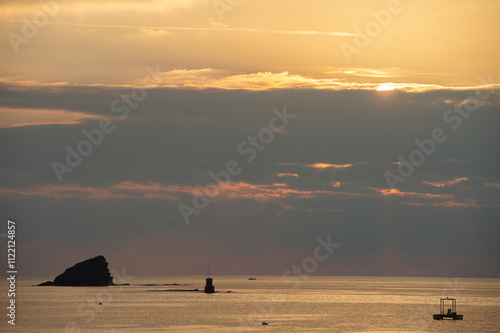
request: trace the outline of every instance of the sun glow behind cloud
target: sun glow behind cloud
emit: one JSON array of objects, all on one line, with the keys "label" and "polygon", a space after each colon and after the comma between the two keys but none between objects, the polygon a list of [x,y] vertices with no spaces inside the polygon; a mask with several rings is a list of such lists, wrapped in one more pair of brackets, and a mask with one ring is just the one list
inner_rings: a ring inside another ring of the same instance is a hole
[{"label": "sun glow behind cloud", "polygon": [[376,89],[378,91],[391,91],[395,90],[393,84],[389,83],[379,85]]},{"label": "sun glow behind cloud", "polygon": [[[277,73],[269,72],[257,72],[245,74],[234,74],[229,71],[218,69],[205,68],[192,70],[182,69],[177,69],[164,72],[159,75],[162,82],[159,86],[175,88],[184,88],[203,89],[212,88],[232,90],[244,89],[258,91],[273,89],[306,89],[329,90],[366,90],[389,91],[397,90],[405,92],[424,92],[438,90],[463,90],[480,89],[476,86],[465,86],[459,87],[430,84],[408,83],[397,83],[386,84],[353,82],[338,78],[321,78],[305,76],[300,74],[294,74],[287,71]],[[492,84],[483,85],[479,88],[485,90],[493,90],[500,89],[500,84],[492,83]]]},{"label": "sun glow behind cloud", "polygon": [[[280,89],[307,89],[340,91],[353,90],[399,91],[411,93],[421,93],[430,91],[449,90],[463,91],[472,90],[495,92],[500,89],[500,84],[495,83],[478,86],[465,86],[459,87],[428,84],[406,83],[393,84],[392,88],[385,87],[381,90],[379,83],[364,83],[348,82],[337,79],[324,79],[308,77],[287,72],[276,73],[268,72],[261,72],[245,74],[231,74],[227,71],[207,68],[193,70],[177,69],[160,73],[156,79],[145,86],[143,79],[115,84],[105,84],[101,83],[91,84],[72,84],[65,82],[49,83],[45,82],[12,80],[0,77],[0,83],[4,84],[15,90],[32,89],[36,87],[43,87],[61,90],[66,87],[99,87],[105,88],[127,87],[132,88],[136,87],[149,88],[163,87],[168,88],[199,89],[249,90],[254,91],[260,91]],[[488,101],[480,101],[482,105]]]}]

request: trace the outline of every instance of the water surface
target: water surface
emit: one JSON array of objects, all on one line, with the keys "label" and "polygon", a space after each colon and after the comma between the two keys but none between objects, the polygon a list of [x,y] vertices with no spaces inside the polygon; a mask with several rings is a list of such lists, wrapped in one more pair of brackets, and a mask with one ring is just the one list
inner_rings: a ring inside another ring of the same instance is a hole
[{"label": "water surface", "polygon": [[[213,276],[216,293],[211,295],[190,291],[167,291],[174,289],[204,289],[205,276],[157,276],[153,277],[135,277],[128,286],[96,287],[36,287],[32,285],[49,280],[45,277],[27,278],[17,280],[17,315],[15,328],[7,324],[5,313],[0,328],[2,332],[238,332],[478,332],[500,332],[500,279],[395,278],[377,277],[309,277],[297,283],[283,280],[281,276],[257,276],[257,280],[251,282],[246,276]],[[434,321],[431,314],[439,312],[439,301],[440,297],[455,297],[458,301],[457,312],[464,315],[464,321]],[[2,281],[1,288],[6,291],[7,284]],[[268,322],[269,326],[261,326],[262,321]]]}]

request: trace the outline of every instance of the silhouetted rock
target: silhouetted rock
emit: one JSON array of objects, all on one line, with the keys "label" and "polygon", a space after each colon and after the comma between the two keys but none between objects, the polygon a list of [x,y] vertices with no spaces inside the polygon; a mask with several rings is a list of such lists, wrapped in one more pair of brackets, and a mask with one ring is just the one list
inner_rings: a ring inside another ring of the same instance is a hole
[{"label": "silhouetted rock", "polygon": [[40,284],[37,286],[104,286],[113,285],[113,279],[108,269],[108,264],[104,256],[100,255],[98,256],[81,262],[65,270],[66,271],[56,277],[53,282],[49,281]]},{"label": "silhouetted rock", "polygon": [[54,282],[52,281],[47,281],[42,283],[41,283],[36,286],[54,286]]}]

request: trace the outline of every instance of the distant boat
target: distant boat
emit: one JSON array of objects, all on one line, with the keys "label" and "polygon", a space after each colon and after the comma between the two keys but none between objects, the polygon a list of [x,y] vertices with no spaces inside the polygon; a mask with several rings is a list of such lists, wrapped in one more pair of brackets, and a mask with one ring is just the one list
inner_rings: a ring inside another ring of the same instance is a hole
[{"label": "distant boat", "polygon": [[247,278],[250,280],[256,280],[256,278],[252,277]]},{"label": "distant boat", "polygon": [[[457,314],[456,309],[456,299],[446,297],[448,298],[442,298],[440,301],[440,312],[439,314],[435,314],[433,315],[433,319],[438,320],[446,319],[459,320],[463,320],[463,315],[461,315]],[[446,308],[448,308],[447,310],[446,312]]]}]

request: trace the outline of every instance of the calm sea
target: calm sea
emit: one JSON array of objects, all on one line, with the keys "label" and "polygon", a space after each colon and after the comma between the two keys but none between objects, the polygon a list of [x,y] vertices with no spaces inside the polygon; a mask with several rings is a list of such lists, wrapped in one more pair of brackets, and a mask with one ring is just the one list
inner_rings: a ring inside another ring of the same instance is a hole
[{"label": "calm sea", "polygon": [[[500,332],[500,279],[408,278],[364,277],[310,277],[296,283],[282,280],[281,276],[257,276],[253,282],[244,276],[214,276],[213,280],[217,293],[211,295],[190,291],[168,291],[174,289],[204,289],[205,276],[166,276],[162,277],[134,277],[128,286],[98,287],[35,287],[31,285],[49,280],[45,277],[27,278],[17,280],[16,307],[16,327],[7,324],[7,285],[4,277],[1,285],[3,310],[0,332],[246,332]],[[455,297],[457,301],[457,312],[464,315],[464,321],[432,320],[432,314],[439,312],[439,300],[443,297]],[[264,320],[268,326],[261,325]]]}]

